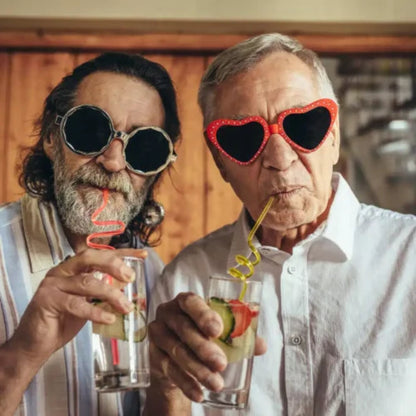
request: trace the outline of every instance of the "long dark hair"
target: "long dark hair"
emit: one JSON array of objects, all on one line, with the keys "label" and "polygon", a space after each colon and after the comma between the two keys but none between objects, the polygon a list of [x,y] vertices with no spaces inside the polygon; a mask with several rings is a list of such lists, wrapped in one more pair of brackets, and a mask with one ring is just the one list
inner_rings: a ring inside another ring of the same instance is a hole
[{"label": "long dark hair", "polygon": [[[65,76],[46,98],[42,114],[36,123],[39,139],[35,145],[28,149],[22,165],[22,169],[19,179],[20,185],[25,188],[28,193],[46,202],[55,202],[54,187],[54,173],[52,163],[43,150],[43,140],[53,140],[59,134],[58,127],[55,123],[56,116],[65,114],[69,109],[73,107],[78,87],[84,78],[95,72],[110,72],[140,79],[156,89],[160,95],[165,112],[165,123],[164,128],[174,143],[179,139],[180,130],[175,91],[170,77],[164,67],[137,54],[131,54],[110,52],[103,54],[76,67],[70,75]],[[159,226],[145,225],[144,218],[146,208],[154,204],[153,194],[154,188],[160,177],[161,173],[159,173],[149,189],[147,198],[140,213],[128,224],[124,238],[137,235],[144,244],[153,245],[148,239]]]}]

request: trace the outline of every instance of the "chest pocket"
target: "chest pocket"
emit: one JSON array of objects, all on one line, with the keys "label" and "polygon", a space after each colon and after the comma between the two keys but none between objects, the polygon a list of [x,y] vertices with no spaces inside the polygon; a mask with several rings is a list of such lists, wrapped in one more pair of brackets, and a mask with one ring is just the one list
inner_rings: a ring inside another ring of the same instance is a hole
[{"label": "chest pocket", "polygon": [[410,359],[360,360],[344,360],[345,386],[346,416],[416,416],[416,359]]}]

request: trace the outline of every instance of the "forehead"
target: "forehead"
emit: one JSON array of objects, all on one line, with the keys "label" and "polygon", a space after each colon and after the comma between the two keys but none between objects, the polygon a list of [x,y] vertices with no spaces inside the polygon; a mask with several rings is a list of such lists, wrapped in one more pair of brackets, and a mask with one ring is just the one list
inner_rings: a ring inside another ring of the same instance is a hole
[{"label": "forehead", "polygon": [[286,52],[276,52],[268,55],[250,69],[229,78],[218,86],[215,92],[215,118],[230,118],[249,115],[261,115],[266,118],[273,117],[278,113],[289,108],[308,104],[320,97],[317,86],[316,76],[312,69],[297,57]]},{"label": "forehead", "polygon": [[96,72],[86,77],[80,84],[76,92],[75,105],[88,104],[94,105],[99,107],[106,111],[114,120],[115,124],[119,121],[126,121],[126,124],[137,125],[153,125],[162,127],[165,115],[163,105],[161,99],[157,90],[142,80],[122,74],[107,72]]}]

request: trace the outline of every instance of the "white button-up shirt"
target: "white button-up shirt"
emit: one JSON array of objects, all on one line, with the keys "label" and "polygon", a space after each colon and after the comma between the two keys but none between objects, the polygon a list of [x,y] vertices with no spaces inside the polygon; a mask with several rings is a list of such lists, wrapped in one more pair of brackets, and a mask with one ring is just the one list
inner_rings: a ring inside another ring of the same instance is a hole
[{"label": "white button-up shirt", "polygon": [[[267,340],[268,350],[263,356],[255,357],[248,410],[244,414],[252,416],[308,415],[325,416],[416,416],[416,216],[404,215],[359,203],[342,177],[334,173],[332,185],[336,193],[327,221],[312,234],[295,246],[292,255],[253,240],[262,257],[252,278],[264,282],[258,333]],[[190,290],[202,295],[207,293],[208,276],[215,273],[224,273],[235,264],[235,254],[250,255],[246,239],[250,230],[244,211],[236,223],[226,226],[185,248],[166,269],[153,294],[153,306],[171,299],[180,292]],[[193,415],[235,415],[239,413],[207,408],[193,403]]]}]

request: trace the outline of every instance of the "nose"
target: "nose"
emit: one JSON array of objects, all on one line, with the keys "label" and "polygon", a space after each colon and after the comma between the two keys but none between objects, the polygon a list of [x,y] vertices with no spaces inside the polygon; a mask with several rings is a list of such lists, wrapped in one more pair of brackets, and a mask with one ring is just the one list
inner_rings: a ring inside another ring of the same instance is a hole
[{"label": "nose", "polygon": [[96,163],[104,167],[107,171],[112,172],[118,172],[123,170],[126,168],[126,164],[123,151],[123,142],[119,139],[114,139],[106,150],[96,158]]},{"label": "nose", "polygon": [[281,135],[275,133],[270,136],[265,148],[262,154],[262,163],[265,168],[270,168],[275,169],[280,171],[284,171],[288,169],[292,164],[292,163],[298,159],[298,155],[295,150]]}]

